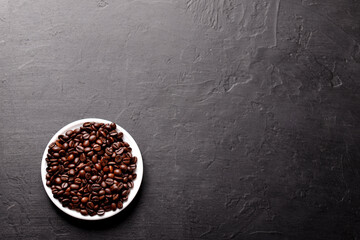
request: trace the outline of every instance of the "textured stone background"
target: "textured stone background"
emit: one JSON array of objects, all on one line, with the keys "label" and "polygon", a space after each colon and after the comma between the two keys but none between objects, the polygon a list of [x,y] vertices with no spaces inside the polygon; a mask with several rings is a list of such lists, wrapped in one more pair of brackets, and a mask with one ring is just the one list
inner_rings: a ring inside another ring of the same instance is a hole
[{"label": "textured stone background", "polygon": [[[356,0],[204,0],[148,0],[52,1],[0,0],[0,238],[11,239],[144,239],[360,239],[360,80],[360,2]],[[142,150],[145,167],[143,184],[138,196],[127,210],[112,219],[96,223],[78,221],[67,216],[55,208],[46,195],[40,180],[40,162],[45,146],[54,133],[69,122],[86,117],[97,117],[115,121],[133,135]]]}]

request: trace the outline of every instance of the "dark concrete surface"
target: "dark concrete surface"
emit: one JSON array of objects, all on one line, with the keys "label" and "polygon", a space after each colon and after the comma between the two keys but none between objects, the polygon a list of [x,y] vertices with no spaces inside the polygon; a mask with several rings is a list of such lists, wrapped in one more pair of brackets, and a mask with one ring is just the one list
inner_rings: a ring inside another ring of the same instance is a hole
[{"label": "dark concrete surface", "polygon": [[[360,2],[356,0],[189,0],[177,1],[155,0],[46,1],[2,0],[0,7],[0,239],[308,239],[360,239],[360,94]],[[40,163],[45,146],[54,133],[69,122],[86,117],[97,117],[114,121],[129,131],[138,143],[144,158],[144,177],[141,191],[129,208],[117,216],[102,222],[81,222],[64,215],[50,202],[41,184]]]}]

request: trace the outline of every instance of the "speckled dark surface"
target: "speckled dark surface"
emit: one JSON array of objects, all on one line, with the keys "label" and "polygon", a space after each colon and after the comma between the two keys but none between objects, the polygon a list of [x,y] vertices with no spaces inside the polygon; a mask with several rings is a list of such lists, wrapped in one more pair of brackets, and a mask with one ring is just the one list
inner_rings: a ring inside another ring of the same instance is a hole
[{"label": "speckled dark surface", "polygon": [[[39,1],[0,1],[0,235],[4,239],[148,239],[360,239],[360,80],[360,2],[356,0],[288,0],[199,0],[167,1],[163,0]],[[69,122],[86,117],[97,117],[114,121],[129,131],[138,143],[144,158],[144,177],[141,191],[129,208],[115,217],[102,222],[93,223],[78,221],[62,214],[49,200],[41,184],[40,163],[45,146],[54,133]]]}]

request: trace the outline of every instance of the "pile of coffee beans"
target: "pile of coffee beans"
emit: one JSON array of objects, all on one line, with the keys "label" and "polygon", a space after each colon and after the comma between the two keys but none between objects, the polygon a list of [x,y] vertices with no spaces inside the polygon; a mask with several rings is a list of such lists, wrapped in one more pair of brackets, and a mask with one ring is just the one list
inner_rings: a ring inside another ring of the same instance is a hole
[{"label": "pile of coffee beans", "polygon": [[72,130],[67,131],[64,135],[59,135],[57,140],[49,145],[48,153],[46,158],[47,164],[46,185],[52,189],[53,196],[61,202],[63,206],[77,211],[84,215],[104,215],[105,212],[118,209],[123,207],[123,202],[127,200],[130,190],[134,185],[133,181],[137,176],[135,172],[137,159],[131,152],[132,150],[128,143],[123,141],[123,132],[117,132],[115,123],[107,124],[92,122],[86,122],[82,127]]}]

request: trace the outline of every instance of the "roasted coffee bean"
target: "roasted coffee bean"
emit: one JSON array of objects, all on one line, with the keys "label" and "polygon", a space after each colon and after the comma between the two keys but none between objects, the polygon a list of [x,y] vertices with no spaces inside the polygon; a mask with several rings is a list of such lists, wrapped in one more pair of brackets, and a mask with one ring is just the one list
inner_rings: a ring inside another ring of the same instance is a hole
[{"label": "roasted coffee bean", "polygon": [[112,184],[113,186],[114,180],[113,179],[109,178],[108,177],[105,181],[107,185],[111,186]]},{"label": "roasted coffee bean", "polygon": [[96,141],[96,139],[97,139],[95,135],[92,135],[89,137],[89,141],[92,142]]},{"label": "roasted coffee bean", "polygon": [[86,209],[82,209],[81,208],[80,213],[85,216],[89,214],[88,213]]},{"label": "roasted coffee bean", "polygon": [[69,177],[69,176],[64,174],[64,175],[61,176],[61,180],[64,181],[68,181]]},{"label": "roasted coffee bean", "polygon": [[56,146],[55,146],[51,149],[55,152],[58,152],[62,149],[60,147]]},{"label": "roasted coffee bean", "polygon": [[85,176],[85,177],[88,181],[91,177],[91,174],[90,173],[86,173]]},{"label": "roasted coffee bean", "polygon": [[120,168],[123,173],[126,172],[127,168],[127,166],[123,164],[119,166],[121,167]]},{"label": "roasted coffee bean", "polygon": [[80,146],[77,146],[76,149],[76,151],[80,153],[84,152],[84,147]]},{"label": "roasted coffee bean", "polygon": [[136,177],[136,168],[137,158],[131,154],[132,150],[128,143],[123,142],[123,133],[116,131],[116,123],[108,124],[86,122],[82,127],[67,131],[64,135],[59,135],[58,139],[49,145],[46,161],[48,165],[46,177],[46,185],[50,187],[55,198],[59,200],[64,207],[77,211],[86,216],[102,215],[108,211],[115,210],[123,207],[123,201],[127,200],[130,190],[134,185],[133,181]]},{"label": "roasted coffee bean", "polygon": [[68,130],[66,133],[67,136],[71,136],[74,132],[72,130]]},{"label": "roasted coffee bean", "polygon": [[103,209],[99,209],[97,212],[98,215],[101,216],[105,214],[105,211]]},{"label": "roasted coffee bean", "polygon": [[123,135],[122,131],[121,133],[120,131],[118,134],[118,139],[122,139]]},{"label": "roasted coffee bean", "polygon": [[99,171],[103,168],[101,166],[98,162],[96,165],[95,163],[95,168]]},{"label": "roasted coffee bean", "polygon": [[72,161],[73,161],[75,157],[73,156],[75,155],[71,154],[67,157],[67,160],[71,162]]},{"label": "roasted coffee bean", "polygon": [[113,184],[113,186],[112,184],[110,188],[111,192],[117,192],[119,190],[117,185]]},{"label": "roasted coffee bean", "polygon": [[80,186],[77,184],[71,184],[70,187],[72,190],[76,190],[79,189]]},{"label": "roasted coffee bean", "polygon": [[89,202],[85,205],[90,209],[93,209],[94,207],[94,203],[93,202]]},{"label": "roasted coffee bean", "polygon": [[74,183],[77,184],[81,184],[82,182],[83,181],[79,178],[75,178]]},{"label": "roasted coffee bean", "polygon": [[76,204],[77,203],[79,202],[79,198],[77,196],[73,196],[75,197],[72,197],[72,203]]},{"label": "roasted coffee bean", "polygon": [[56,184],[60,185],[62,182],[60,177],[56,177],[58,178],[55,178],[55,184]]},{"label": "roasted coffee bean", "polygon": [[83,127],[90,127],[91,125],[91,123],[89,122],[85,122],[83,125]]},{"label": "roasted coffee bean", "polygon": [[80,161],[84,162],[86,159],[86,155],[83,153],[81,154],[79,160],[80,158]]},{"label": "roasted coffee bean", "polygon": [[85,170],[80,170],[79,175],[82,179],[83,178],[85,177],[85,172],[86,174]]},{"label": "roasted coffee bean", "polygon": [[99,201],[99,197],[97,196],[93,196],[92,199],[93,202],[98,202]]},{"label": "roasted coffee bean", "polygon": [[105,192],[108,196],[109,194],[110,196],[111,192],[110,188],[105,188]]},{"label": "roasted coffee bean", "polygon": [[111,156],[113,152],[112,148],[109,147],[105,149],[105,153],[110,156]]},{"label": "roasted coffee bean", "polygon": [[[90,135],[88,133],[84,133],[82,136],[83,140],[87,140],[89,139]],[[83,142],[85,143],[86,141]],[[83,145],[84,145],[84,144],[83,143]]]},{"label": "roasted coffee bean", "polygon": [[99,151],[101,150],[101,146],[99,144],[95,144],[93,147],[94,150],[98,152]]},{"label": "roasted coffee bean", "polygon": [[116,203],[112,203],[111,206],[112,210],[115,211],[117,207]]},{"label": "roasted coffee bean", "polygon": [[92,190],[96,192],[100,190],[101,188],[102,187],[98,184],[93,184],[92,186]]},{"label": "roasted coffee bean", "polygon": [[61,187],[64,189],[68,188],[69,184],[67,182],[63,182],[65,183],[62,183]]},{"label": "roasted coffee bean", "polygon": [[116,169],[115,168],[114,173],[116,176],[120,176],[121,174],[121,170],[120,169]]},{"label": "roasted coffee bean", "polygon": [[93,155],[91,159],[94,164],[97,163],[98,160],[97,155]]},{"label": "roasted coffee bean", "polygon": [[94,155],[94,152],[93,151],[89,151],[89,153],[88,151],[86,155],[90,158]]},{"label": "roasted coffee bean", "polygon": [[70,169],[69,171],[69,175],[75,175],[75,170],[74,169]]}]

